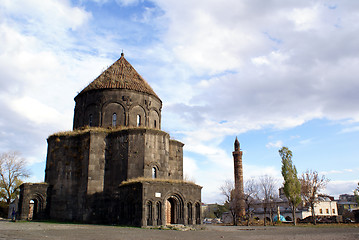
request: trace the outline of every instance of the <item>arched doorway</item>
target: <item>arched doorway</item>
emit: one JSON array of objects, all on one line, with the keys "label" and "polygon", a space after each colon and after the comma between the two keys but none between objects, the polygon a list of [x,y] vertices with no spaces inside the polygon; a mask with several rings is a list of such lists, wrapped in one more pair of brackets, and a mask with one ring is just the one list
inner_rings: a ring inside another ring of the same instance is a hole
[{"label": "arched doorway", "polygon": [[29,204],[28,220],[32,220],[41,219],[44,209],[44,199],[42,195],[40,194],[36,194],[30,199]]},{"label": "arched doorway", "polygon": [[30,200],[29,203],[29,207],[28,220],[32,220],[34,215],[34,210],[35,202],[34,200]]},{"label": "arched doorway", "polygon": [[166,201],[166,223],[167,225],[172,224],[182,224],[184,223],[183,218],[183,202],[182,198],[178,195],[171,195]]}]

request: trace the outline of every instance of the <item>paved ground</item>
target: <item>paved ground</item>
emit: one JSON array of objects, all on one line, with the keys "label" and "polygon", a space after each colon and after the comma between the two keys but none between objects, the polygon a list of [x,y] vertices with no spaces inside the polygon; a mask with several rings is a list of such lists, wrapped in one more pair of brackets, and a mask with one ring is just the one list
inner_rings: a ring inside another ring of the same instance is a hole
[{"label": "paved ground", "polygon": [[25,240],[64,239],[68,240],[77,239],[116,239],[127,240],[142,239],[146,240],[179,239],[191,240],[198,239],[243,239],[247,240],[268,239],[282,240],[281,239],[312,240],[351,239],[349,240],[359,239],[359,227],[330,227],[326,226],[318,227],[294,227],[286,226],[264,227],[251,227],[215,226],[207,225],[204,230],[190,231],[162,230],[134,228],[111,226],[88,225],[43,223],[33,222],[11,222],[2,220],[0,223],[0,240],[7,239]]}]

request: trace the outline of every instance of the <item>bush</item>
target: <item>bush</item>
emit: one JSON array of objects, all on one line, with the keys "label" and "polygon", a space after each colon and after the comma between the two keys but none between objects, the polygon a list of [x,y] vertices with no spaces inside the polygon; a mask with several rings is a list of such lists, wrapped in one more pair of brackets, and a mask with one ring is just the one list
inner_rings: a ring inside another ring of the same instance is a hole
[{"label": "bush", "polygon": [[0,201],[0,217],[3,218],[7,218],[8,216],[8,211],[9,207],[7,203],[3,201]]}]

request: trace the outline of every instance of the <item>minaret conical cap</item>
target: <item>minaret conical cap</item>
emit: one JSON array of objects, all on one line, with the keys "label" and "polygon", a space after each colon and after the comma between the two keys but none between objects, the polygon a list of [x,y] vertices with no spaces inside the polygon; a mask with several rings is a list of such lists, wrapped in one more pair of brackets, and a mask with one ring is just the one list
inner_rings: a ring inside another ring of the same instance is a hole
[{"label": "minaret conical cap", "polygon": [[238,140],[236,136],[236,138],[234,143],[234,147],[235,151],[238,151],[240,149],[240,145]]}]

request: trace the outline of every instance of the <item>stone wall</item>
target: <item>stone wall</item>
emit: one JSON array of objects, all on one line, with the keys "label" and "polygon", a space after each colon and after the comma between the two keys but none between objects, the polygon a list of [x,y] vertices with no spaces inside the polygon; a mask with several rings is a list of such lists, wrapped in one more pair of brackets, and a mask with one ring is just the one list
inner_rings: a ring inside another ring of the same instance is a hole
[{"label": "stone wall", "polygon": [[183,179],[183,148],[184,144],[178,141],[174,140],[170,140],[169,143],[169,159],[168,163],[169,167],[168,174],[168,178],[173,179]]},{"label": "stone wall", "polygon": [[88,164],[87,181],[88,179],[87,188],[87,194],[101,193],[104,189],[105,164],[106,141],[107,133],[101,132],[90,132],[90,140],[89,157]]},{"label": "stone wall", "polygon": [[83,134],[65,135],[59,136],[55,135],[48,138],[48,151],[45,175],[45,180],[49,185],[49,192],[48,201],[50,212],[49,210],[50,219],[65,220],[70,220],[81,221],[85,210],[81,207],[85,204],[85,197],[89,186],[91,191],[92,184],[92,179],[89,179],[88,172],[95,167],[93,164],[89,166],[90,151],[91,143],[91,138],[94,134],[88,132]]},{"label": "stone wall", "polygon": [[127,167],[128,169],[128,161],[127,161],[129,154],[129,143],[128,145],[129,140],[127,131],[123,131],[119,132],[113,132],[108,134],[106,140],[107,144],[105,156],[105,180],[104,187],[106,192],[112,192],[117,189],[120,183],[128,178]]},{"label": "stone wall", "polygon": [[136,226],[141,226],[142,212],[141,208],[142,198],[142,188],[140,183],[136,183],[119,188],[115,191],[111,193],[98,193],[88,196],[88,201],[87,208],[91,211],[88,215],[84,220],[84,222],[103,224],[129,225]]}]

